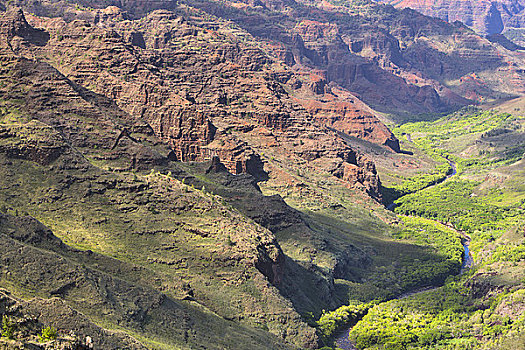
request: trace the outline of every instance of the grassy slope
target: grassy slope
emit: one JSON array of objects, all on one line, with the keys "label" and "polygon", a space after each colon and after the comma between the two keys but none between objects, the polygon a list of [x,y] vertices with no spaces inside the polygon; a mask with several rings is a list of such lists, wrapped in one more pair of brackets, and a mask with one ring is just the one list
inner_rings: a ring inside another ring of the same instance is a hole
[{"label": "grassy slope", "polygon": [[[0,282],[1,286],[10,290],[10,294],[26,299],[38,297],[29,301],[39,313],[38,320],[57,327],[61,336],[72,330],[82,336],[91,336],[99,348],[110,349],[128,348],[139,349],[137,340],[149,348],[160,349],[184,349],[204,346],[208,348],[245,347],[265,348],[269,347],[286,348],[263,330],[255,330],[224,319],[195,302],[168,297],[155,289],[155,273],[149,268],[116,260],[88,251],[79,251],[61,243],[51,232],[31,218],[0,215],[1,228],[2,256],[8,262]],[[24,328],[24,318],[8,309],[7,313],[16,324],[17,331]],[[57,303],[58,310],[54,311],[49,308],[49,303]],[[76,311],[83,313],[75,316]]]},{"label": "grassy slope", "polygon": [[[38,218],[69,244],[83,250],[87,249],[141,267],[137,276],[131,270],[129,275],[116,274],[135,284],[151,286],[176,299],[186,298],[189,293],[208,307],[202,317],[198,316],[193,327],[195,331],[207,329],[210,334],[221,334],[223,319],[216,316],[206,321],[206,313],[213,314],[209,309],[228,319],[237,319],[248,308],[257,312],[244,324],[252,327],[272,329],[274,320],[267,323],[262,315],[270,311],[286,319],[293,318],[293,312],[275,291],[268,290],[266,281],[253,269],[241,267],[244,263],[235,261],[227,262],[229,256],[234,256],[231,245],[241,244],[256,232],[239,214],[221,206],[220,202],[183,185],[171,182],[161,175],[150,175],[151,195],[166,195],[165,191],[179,198],[172,201],[180,203],[183,197],[192,208],[174,215],[174,205],[159,209],[159,204],[138,208],[123,187],[135,184],[143,184],[142,179],[119,182],[115,190],[83,198],[88,189],[82,184],[76,184],[68,191],[60,191],[60,199],[54,199],[52,192],[57,186],[56,174],[37,166],[14,160],[9,168],[20,176],[2,172],[3,183],[2,202],[11,214],[28,214]],[[95,308],[84,309],[82,300],[90,297],[81,291],[76,297],[66,299],[73,307],[78,308],[109,329],[120,328],[117,321],[120,310],[102,310]],[[162,348],[185,343],[176,333],[162,334],[166,330],[160,327],[161,336],[155,328],[142,328],[124,327],[128,332],[140,334],[150,346]],[[226,346],[247,347],[250,331],[245,335],[227,337],[220,341],[209,340],[217,344],[222,343]],[[29,289],[28,295],[48,296],[46,288]],[[2,285],[14,291],[12,283],[2,280]],[[196,344],[205,342],[206,337],[197,336]],[[13,283],[25,280],[22,276],[14,276]],[[95,263],[94,267],[103,270],[109,267]],[[193,305],[182,306],[193,314]],[[93,264],[90,259],[81,263]],[[145,223],[144,217],[150,218]]]}]

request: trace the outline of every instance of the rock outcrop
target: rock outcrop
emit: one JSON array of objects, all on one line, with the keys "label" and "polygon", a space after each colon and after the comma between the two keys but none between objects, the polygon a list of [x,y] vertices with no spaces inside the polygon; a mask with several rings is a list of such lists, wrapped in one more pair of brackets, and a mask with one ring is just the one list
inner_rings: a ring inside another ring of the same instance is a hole
[{"label": "rock outcrop", "polygon": [[396,152],[400,152],[399,140],[393,135],[391,131],[372,114],[366,111],[360,110],[355,103],[351,103],[343,101],[337,101],[300,100],[308,111],[314,116],[319,124],[332,128],[345,134],[351,136],[389,147]]}]

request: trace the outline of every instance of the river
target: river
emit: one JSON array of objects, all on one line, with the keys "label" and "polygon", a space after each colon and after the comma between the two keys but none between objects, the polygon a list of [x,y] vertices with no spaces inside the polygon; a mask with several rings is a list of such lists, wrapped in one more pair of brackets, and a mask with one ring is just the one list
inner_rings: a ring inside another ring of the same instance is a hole
[{"label": "river", "polygon": [[[460,274],[462,274],[472,266],[473,260],[469,250],[470,238],[466,234],[451,227],[453,229],[462,236],[462,244],[464,248],[464,254]],[[349,338],[349,333],[353,326],[345,330],[335,339],[335,343],[338,348],[345,350],[358,350],[356,346],[351,341]],[[432,286],[428,286],[426,287],[418,288],[401,294],[393,299],[402,299],[421,293],[435,289],[440,287]],[[455,162],[446,157],[442,157],[450,164],[451,169],[445,178],[424,188],[428,188],[434,186],[447,180],[456,175],[457,175],[457,166]],[[397,204],[393,202],[385,207],[389,210],[393,210]],[[407,139],[411,142],[411,137],[408,133]]]},{"label": "river", "polygon": [[463,235],[462,244],[464,248],[464,252],[463,261],[460,274],[461,274],[467,270],[473,265],[474,261],[469,248],[470,241],[470,237],[469,237],[464,234]]}]

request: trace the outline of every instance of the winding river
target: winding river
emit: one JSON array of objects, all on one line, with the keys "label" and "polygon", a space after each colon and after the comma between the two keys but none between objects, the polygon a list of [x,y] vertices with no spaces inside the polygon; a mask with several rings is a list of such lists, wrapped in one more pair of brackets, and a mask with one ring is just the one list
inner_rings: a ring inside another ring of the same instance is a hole
[{"label": "winding river", "polygon": [[[470,268],[474,262],[469,250],[470,238],[466,234],[447,225],[463,237],[462,242],[464,249],[463,263],[462,264],[460,274],[461,274]],[[351,341],[349,338],[349,333],[353,326],[345,330],[335,339],[335,343],[338,348],[345,350],[358,350],[356,346]],[[401,294],[393,299],[402,299],[424,292],[439,288],[434,286],[428,286],[421,288],[415,289]],[[437,182],[424,188],[428,188],[434,186],[447,180],[456,175],[457,175],[457,166],[455,162],[445,157],[443,157],[450,165],[451,169],[446,177]],[[393,202],[385,207],[389,210],[393,210],[397,204]],[[410,134],[407,134],[407,138],[411,143],[411,138]]]}]

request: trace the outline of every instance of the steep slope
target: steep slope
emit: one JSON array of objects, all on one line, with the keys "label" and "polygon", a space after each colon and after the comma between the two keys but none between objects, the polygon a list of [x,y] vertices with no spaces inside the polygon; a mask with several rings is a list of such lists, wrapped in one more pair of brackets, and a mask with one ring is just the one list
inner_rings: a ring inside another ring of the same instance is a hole
[{"label": "steep slope", "polygon": [[[114,349],[146,349],[154,341],[182,348],[220,348],[233,346],[230,336],[242,347],[266,348],[269,342],[275,342],[269,347],[286,348],[285,344],[280,344],[263,332],[248,329],[223,319],[194,303],[177,300],[152,288],[154,277],[147,275],[150,269],[108,258],[90,251],[81,251],[70,248],[53,235],[50,230],[32,218],[0,215],[3,267],[2,285],[23,294],[35,293],[39,298],[23,301],[16,301],[4,294],[3,309],[11,311],[4,314],[21,323],[15,327],[26,335],[26,339],[37,335],[38,329],[22,330],[24,316],[37,324],[52,324],[63,334],[74,332],[79,343],[85,343],[86,337],[91,337],[93,348]],[[86,316],[110,329],[121,329],[120,333],[109,331],[94,324]],[[20,303],[22,307],[12,306]]]},{"label": "steep slope", "polygon": [[[296,343],[311,347],[315,342],[314,332],[301,321],[299,316],[259,270],[267,274],[273,283],[277,283],[284,257],[271,233],[257,225],[245,223],[243,218],[220,205],[218,201],[165,176],[112,175],[112,171],[150,169],[154,166],[168,166],[171,150],[155,138],[151,127],[130,117],[112,102],[83,88],[66,78],[49,65],[13,55],[7,50],[2,52],[2,156],[4,164],[3,201],[20,214],[22,209],[37,217],[75,245],[150,267],[160,272],[167,267],[171,272],[146,282],[182,299],[189,294],[223,317],[231,319],[250,319],[250,315],[260,315],[257,309],[265,309],[277,323],[274,332],[284,324],[286,328],[297,321],[303,331],[289,333]],[[184,342],[183,338],[147,333],[146,338],[153,337],[163,343]],[[254,285],[256,296],[248,297],[250,289],[244,282]],[[198,226],[220,223],[217,227],[204,230]],[[230,303],[223,305],[224,294],[231,295]],[[26,26],[23,22],[16,22],[16,15],[14,29]],[[114,310],[108,313],[118,318],[122,311]],[[264,299],[269,303],[265,306],[258,303]],[[104,319],[114,325],[120,321]],[[218,266],[218,271],[206,266]],[[152,216],[147,223],[142,219]],[[186,247],[183,242],[194,242]],[[251,325],[260,322],[253,319]],[[36,178],[45,180],[35,183]]]},{"label": "steep slope", "polygon": [[247,3],[239,6],[234,3],[196,2],[189,3],[219,17],[230,19],[267,45],[264,49],[300,73],[310,77],[309,84],[315,86],[315,91],[328,90],[335,86],[344,88],[378,111],[400,115],[433,113],[446,111],[466,103],[467,99],[477,101],[489,100],[524,93],[523,54],[511,52],[479,36],[460,24],[450,24],[421,15],[409,9],[401,11],[369,1],[337,3],[315,2],[289,2],[285,4],[266,2],[262,8]]},{"label": "steep slope", "polygon": [[[47,88],[40,90],[33,85],[28,100],[38,104],[40,99],[55,106],[55,111],[45,108],[48,113],[27,114],[12,108],[18,97],[12,89],[3,107],[10,111],[2,127],[2,200],[5,209],[16,214],[28,213],[40,219],[76,246],[92,250],[144,267],[138,270],[130,269],[130,283],[152,286],[179,299],[195,299],[223,317],[233,320],[246,319],[248,325],[256,325],[263,309],[274,319],[276,330],[297,323],[303,331],[289,333],[292,338],[307,336],[311,339],[294,340],[301,344],[315,344],[315,336],[270,282],[278,284],[284,256],[272,234],[258,225],[247,223],[242,216],[220,204],[219,200],[194,190],[167,176],[154,173],[143,175],[105,171],[89,163],[111,164],[110,170],[131,163],[133,156],[141,167],[169,163],[161,146],[151,148],[147,144],[156,139],[136,131],[129,137],[120,138],[115,119],[119,110],[112,109],[111,120],[105,119],[98,108],[91,107],[71,88],[70,83],[47,66],[21,60],[5,67],[26,76],[35,85],[45,80],[67,95],[65,101],[60,100],[60,94]],[[134,311],[118,308],[105,309],[94,306],[82,310],[84,298],[95,300],[82,291],[75,291],[75,277],[67,273],[52,270],[42,283],[64,276],[60,281],[66,286],[60,294],[66,301],[71,294],[70,305],[99,321],[109,322],[110,329],[118,325],[132,332],[143,333],[147,343],[186,344],[187,337],[168,328],[181,326],[177,322],[160,327],[161,320],[154,321],[149,331],[143,321],[152,317],[143,313],[151,307],[135,302]],[[28,293],[48,290],[28,276],[28,285],[17,288]],[[5,287],[27,280],[19,274],[4,282]],[[100,290],[103,284],[95,284],[93,293],[116,295],[123,292]],[[136,323],[123,323],[120,317],[132,317],[139,315]],[[195,344],[204,344],[206,337],[197,335]],[[224,346],[231,347],[238,340],[225,340]],[[108,269],[118,265],[116,261],[107,263]],[[229,303],[224,305],[224,294],[229,295]],[[44,80],[39,81],[35,74],[43,74]],[[172,320],[180,318],[172,315],[163,317]],[[36,258],[35,274],[40,266]],[[221,340],[213,340],[213,344],[222,344]],[[37,119],[48,120],[49,125]],[[162,306],[160,312],[169,312]],[[56,75],[53,81],[49,72]],[[11,272],[14,266],[6,265]],[[92,262],[99,259],[85,258]],[[60,285],[52,288],[62,290]]]},{"label": "steep slope", "polygon": [[331,12],[347,12],[352,16],[343,24],[338,22],[338,27],[351,51],[358,55],[376,62],[382,67],[412,84],[425,88],[430,91],[434,88],[443,102],[464,103],[457,95],[471,100],[498,99],[507,94],[523,94],[523,73],[521,68],[523,64],[522,54],[508,51],[475,34],[459,23],[449,24],[440,20],[429,18],[409,9],[399,11],[390,7],[365,1],[365,2],[334,3],[329,6],[322,3],[316,5]]},{"label": "steep slope", "polygon": [[[308,118],[308,113],[290,98],[274,76],[292,76],[290,72],[269,60],[260,50],[244,46],[236,40],[229,39],[222,33],[209,30],[199,30],[179,17],[167,12],[155,12],[137,23],[122,24],[121,35],[115,32],[120,26],[105,30],[94,27],[91,35],[85,36],[83,31],[92,26],[88,23],[76,21],[69,24],[56,19],[47,21],[54,38],[40,49],[33,46],[27,56],[37,53],[64,72],[72,80],[112,99],[131,116],[145,120],[156,135],[173,148],[170,160],[191,161],[209,160],[216,154],[232,173],[248,172],[257,177],[265,177],[259,154],[244,138],[250,134],[258,135],[261,127],[271,129],[273,139],[291,152],[310,161],[320,158],[330,157],[335,163],[325,170],[351,182],[364,184],[371,195],[379,198],[378,181],[373,172],[364,172],[360,178],[344,174],[344,162],[361,167],[366,161],[338,139],[333,132],[317,129]],[[389,138],[395,148],[395,137],[374,117],[369,115],[370,122],[383,129],[377,133],[372,129],[367,136],[385,144]],[[135,37],[133,33],[143,38],[149,49],[129,45],[125,38]],[[290,144],[307,135],[307,147],[297,148]],[[153,41],[159,41],[159,36],[169,38],[160,46]],[[311,140],[321,149],[312,149]],[[303,148],[308,148],[309,155],[305,156]],[[24,48],[20,47],[17,52],[24,53]],[[208,53],[196,56],[197,52]],[[313,140],[328,140],[321,143]],[[38,25],[46,25],[41,20]],[[57,54],[62,58],[56,61]]]}]

